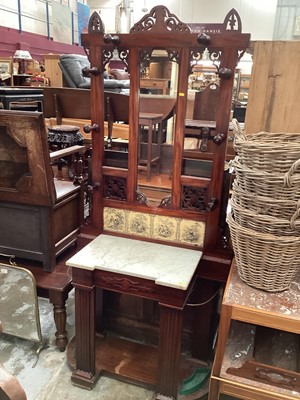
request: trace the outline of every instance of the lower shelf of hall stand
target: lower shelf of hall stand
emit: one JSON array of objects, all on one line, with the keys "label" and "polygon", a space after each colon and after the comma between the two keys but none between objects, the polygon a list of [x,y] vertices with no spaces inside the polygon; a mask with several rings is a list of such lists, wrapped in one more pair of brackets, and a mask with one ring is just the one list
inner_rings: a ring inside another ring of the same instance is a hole
[{"label": "lower shelf of hall stand", "polygon": [[[122,381],[130,383],[147,388],[151,390],[155,390],[156,385],[158,362],[158,354],[157,347],[141,343],[136,342],[113,336],[108,336],[104,338],[100,335],[96,335],[96,366],[97,376],[106,375]],[[181,374],[179,386],[183,380],[191,376],[195,368],[206,366],[202,361],[182,356],[181,365]],[[68,362],[72,370],[76,369],[75,346],[75,337],[68,344],[67,355]]]}]

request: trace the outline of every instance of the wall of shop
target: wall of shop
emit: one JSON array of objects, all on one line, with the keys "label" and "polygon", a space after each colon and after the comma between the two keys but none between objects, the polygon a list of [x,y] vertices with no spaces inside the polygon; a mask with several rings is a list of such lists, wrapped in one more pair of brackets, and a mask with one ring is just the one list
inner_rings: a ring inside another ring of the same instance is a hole
[{"label": "wall of shop", "polygon": [[71,0],[52,0],[51,2],[46,0],[12,0],[8,2],[5,0],[0,0],[0,57],[4,57],[13,56],[16,49],[28,50],[34,59],[40,60],[42,54],[49,53],[74,53],[83,54],[84,52],[80,45],[80,34],[88,22],[90,11],[85,0],[81,1]]},{"label": "wall of shop", "polygon": [[0,57],[12,56],[16,49],[22,49],[29,50],[33,58],[40,60],[43,53],[70,53],[85,54],[80,44],[80,35],[83,26],[79,26],[78,7],[84,5],[88,10],[88,15],[85,15],[85,23],[87,27],[89,17],[93,11],[99,12],[104,23],[106,32],[127,32],[132,25],[159,3],[166,6],[184,22],[189,23],[221,23],[230,9],[235,8],[241,16],[243,32],[251,32],[251,40],[300,40],[300,7],[299,0],[215,0],[211,4],[204,0],[166,0],[162,2],[155,0],[55,0],[0,0]]}]

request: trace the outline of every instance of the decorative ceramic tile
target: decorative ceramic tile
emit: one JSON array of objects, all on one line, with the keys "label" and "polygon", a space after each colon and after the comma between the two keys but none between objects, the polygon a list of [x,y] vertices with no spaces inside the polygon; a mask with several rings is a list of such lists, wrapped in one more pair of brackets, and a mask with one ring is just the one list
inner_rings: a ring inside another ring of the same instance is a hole
[{"label": "decorative ceramic tile", "polygon": [[176,218],[172,218],[164,216],[154,215],[153,218],[153,237],[156,239],[170,241],[174,242],[174,241],[178,242],[177,233],[177,222]]},{"label": "decorative ceramic tile", "polygon": [[179,230],[180,238],[180,242],[196,246],[203,246],[204,237],[205,233],[205,224],[202,222],[182,219],[180,225]]},{"label": "decorative ceramic tile", "polygon": [[145,237],[151,237],[151,214],[134,212],[129,212],[128,215],[128,233]]},{"label": "decorative ceramic tile", "polygon": [[198,247],[202,247],[203,245],[205,230],[205,223],[197,221],[151,214],[105,207],[104,210],[104,228],[106,231],[117,232],[124,234],[133,235],[169,242],[186,244]]},{"label": "decorative ceramic tile", "polygon": [[108,207],[104,208],[104,229],[110,231],[125,233],[125,214],[124,210],[121,209],[107,208]]}]

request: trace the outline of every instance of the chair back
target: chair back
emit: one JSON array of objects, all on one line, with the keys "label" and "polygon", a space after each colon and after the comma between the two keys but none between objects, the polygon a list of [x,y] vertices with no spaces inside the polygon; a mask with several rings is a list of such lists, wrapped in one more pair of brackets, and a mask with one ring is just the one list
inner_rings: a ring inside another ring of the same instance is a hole
[{"label": "chair back", "polygon": [[203,90],[195,93],[195,97],[193,115],[193,119],[196,120],[214,121],[216,117],[216,110],[218,102],[219,94],[219,84],[212,82],[206,86]]},{"label": "chair back", "polygon": [[30,112],[6,110],[0,110],[0,201],[5,201],[40,206],[51,206],[55,204],[56,196],[50,159],[48,143],[43,113],[39,112]]}]

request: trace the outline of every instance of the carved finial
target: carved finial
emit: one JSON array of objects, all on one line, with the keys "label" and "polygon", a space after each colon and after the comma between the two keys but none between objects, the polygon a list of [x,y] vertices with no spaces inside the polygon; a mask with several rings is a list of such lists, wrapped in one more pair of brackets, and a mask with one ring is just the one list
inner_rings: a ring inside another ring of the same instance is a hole
[{"label": "carved finial", "polygon": [[173,31],[180,32],[190,32],[190,28],[184,23],[178,19],[176,15],[171,13],[166,7],[162,6],[156,6],[138,22],[131,28],[130,33],[154,32],[158,32],[160,33]]},{"label": "carved finial", "polygon": [[94,11],[89,20],[88,31],[89,34],[96,33],[104,33],[105,31],[105,29],[104,24],[99,14],[95,11]]},{"label": "carved finial", "polygon": [[223,28],[224,26],[224,31],[236,31],[239,33],[243,32],[242,31],[242,27],[240,15],[238,13],[235,9],[231,9],[224,19]]}]

